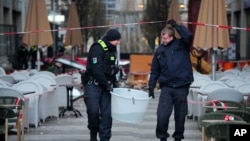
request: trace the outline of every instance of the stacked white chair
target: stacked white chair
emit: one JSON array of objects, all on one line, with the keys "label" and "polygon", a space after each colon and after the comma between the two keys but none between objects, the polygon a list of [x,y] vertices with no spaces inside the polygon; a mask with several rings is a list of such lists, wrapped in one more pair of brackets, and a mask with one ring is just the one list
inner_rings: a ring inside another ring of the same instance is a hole
[{"label": "stacked white chair", "polygon": [[198,91],[193,93],[194,97],[194,98],[198,98],[194,101],[197,101],[198,104],[197,108],[197,112],[194,113],[194,116],[199,116],[204,113],[204,111],[202,107],[204,106],[202,105],[205,105],[207,98],[208,94],[215,90],[223,88],[227,88],[229,87],[222,82],[218,81],[212,81],[210,82],[209,82],[201,86],[201,87]]},{"label": "stacked white chair", "polygon": [[242,71],[239,75],[241,78],[245,79],[245,78],[250,76],[250,70],[249,72],[247,71]]},{"label": "stacked white chair", "polygon": [[198,78],[196,77],[190,86],[188,97],[189,102],[188,105],[188,116],[191,117],[193,115],[194,111],[197,111],[197,106],[195,104],[196,101],[194,101],[198,99],[197,98],[196,99],[194,93],[198,91],[201,86],[209,82],[211,82],[211,79],[208,77],[202,77]]},{"label": "stacked white chair", "polygon": [[233,79],[229,79],[224,82],[225,84],[232,88],[233,88],[239,85],[246,83],[247,82],[243,79],[239,78],[231,78]]},{"label": "stacked white chair", "polygon": [[28,73],[24,72],[16,72],[18,71],[14,72],[8,75],[15,77],[13,78],[18,82],[23,81],[29,79],[29,77],[30,77]]},{"label": "stacked white chair", "polygon": [[6,70],[5,72],[4,68],[0,67],[0,75],[6,75]]},{"label": "stacked white chair", "polygon": [[225,70],[223,73],[223,75],[230,74],[232,74],[237,76],[242,72],[240,70],[236,69],[227,69],[229,70]]},{"label": "stacked white chair", "polygon": [[244,97],[245,101],[246,100],[250,97],[250,82],[242,84],[235,86],[237,87],[233,88],[241,92]]},{"label": "stacked white chair", "polygon": [[63,75],[60,75],[56,76],[55,80],[56,82],[57,87],[56,90],[55,94],[56,92],[57,97],[61,97],[58,99],[58,103],[59,107],[66,107],[67,105],[67,92],[66,87],[63,87],[59,85],[65,84],[69,84],[73,83],[73,76],[66,74]]},{"label": "stacked white chair", "polygon": [[3,87],[11,87],[13,85],[5,81],[1,80],[0,81],[0,86]]},{"label": "stacked white chair", "polygon": [[55,94],[56,87],[56,83],[55,79],[50,76],[42,74],[36,75],[38,74],[34,74],[29,80],[34,81],[38,83],[43,86],[43,87],[45,91],[43,95],[41,95],[39,102],[39,116],[42,121],[45,122],[46,118],[51,117],[49,116],[54,116],[58,118],[59,118],[59,107],[57,101],[59,97]]},{"label": "stacked white chair", "polygon": [[247,64],[246,63],[242,69],[242,72],[246,72],[244,71],[249,72],[250,72],[250,66]]},{"label": "stacked white chair", "polygon": [[[84,94],[83,89],[83,85],[77,85],[79,86],[75,86],[73,90],[73,97],[78,97],[79,95],[79,94],[76,93],[80,93],[81,96],[82,95]],[[78,84],[82,84],[81,75],[79,72],[76,72],[72,74],[72,75],[74,79],[74,83]]]},{"label": "stacked white chair", "polygon": [[56,77],[55,74],[49,71],[39,71],[35,73],[32,75],[32,77],[36,76],[34,77],[41,76],[48,76],[52,78],[55,78]]},{"label": "stacked white chair", "polygon": [[18,83],[13,85],[12,87],[20,91],[33,91],[36,93],[27,95],[24,97],[27,97],[29,101],[28,106],[29,104],[28,110],[25,111],[29,113],[26,113],[27,116],[25,117],[27,118],[25,123],[25,127],[29,128],[29,124],[32,125],[33,125],[37,128],[39,124],[39,115],[38,111],[39,99],[42,94],[43,94],[43,90],[42,86],[34,81],[30,81],[26,80],[27,81],[22,81]]},{"label": "stacked white chair", "polygon": [[248,83],[250,83],[250,76],[247,76],[243,79]]},{"label": "stacked white chair", "polygon": [[16,82],[16,81],[13,76],[7,75],[0,75],[0,80],[2,80],[8,82],[10,84],[15,84]]},{"label": "stacked white chair", "polygon": [[237,90],[232,88],[220,88],[222,89],[218,89],[213,91],[208,95],[207,100],[212,101],[210,100],[215,100],[230,101],[241,103],[242,103],[244,99],[243,96],[240,91]]},{"label": "stacked white chair", "polygon": [[[218,109],[231,108],[230,106],[235,109],[236,108],[245,109],[242,107],[244,107],[242,103],[243,103],[244,98],[240,91],[237,90],[232,88],[223,88],[212,91],[209,95],[208,94],[207,100],[211,102],[213,101],[217,101],[219,105],[218,106],[220,107],[215,107],[216,104],[214,102],[215,105],[211,107],[209,108],[213,108],[213,111],[217,111]],[[236,106],[237,105],[239,106]]]}]

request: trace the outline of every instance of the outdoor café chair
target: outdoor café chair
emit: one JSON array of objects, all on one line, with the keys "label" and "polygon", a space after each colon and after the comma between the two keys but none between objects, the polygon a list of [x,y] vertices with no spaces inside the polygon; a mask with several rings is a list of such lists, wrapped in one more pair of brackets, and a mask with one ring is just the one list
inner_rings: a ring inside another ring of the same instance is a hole
[{"label": "outdoor caf\u00e9 chair", "polygon": [[233,116],[235,121],[236,120],[244,121],[244,119],[238,116],[231,113],[217,112],[212,112],[210,113],[204,113],[204,114],[199,116],[197,122],[199,131],[200,130],[202,130],[202,127],[206,127],[208,125],[212,123],[213,122],[204,122],[204,120],[209,120],[213,121],[214,120],[218,120],[218,122],[223,122],[225,120],[225,116]]},{"label": "outdoor caf\u00e9 chair", "polygon": [[[195,97],[198,97],[194,94],[196,90],[197,92],[201,86],[207,83],[212,81],[211,79],[204,77],[196,77],[198,78],[194,79],[195,80],[191,83],[188,96],[188,100],[194,101],[198,98]],[[188,118],[192,118],[193,117],[194,119],[194,115],[197,115],[196,110],[197,112],[197,106],[190,102],[189,101],[188,108]]]},{"label": "outdoor caf\u00e9 chair", "polygon": [[55,92],[58,97],[60,97],[60,100],[58,100],[58,106],[61,107],[66,107],[67,105],[67,91],[66,87],[59,86],[65,84],[69,84],[73,83],[74,78],[73,77],[73,76],[66,74],[63,75],[59,75],[55,77],[55,79],[57,87],[56,92]]},{"label": "outdoor caf\u00e9 chair", "polygon": [[15,77],[14,78],[17,82],[29,79],[30,76],[29,75],[27,72],[20,72],[22,71],[18,72],[16,72],[18,71],[14,72],[8,75]]},{"label": "outdoor caf\u00e9 chair", "polygon": [[201,86],[197,91],[193,93],[195,101],[197,101],[198,105],[197,103],[197,115],[193,115],[196,116],[198,116],[204,113],[203,107],[201,106],[205,105],[207,98],[208,94],[215,90],[223,88],[225,88],[229,87],[222,82],[218,81],[212,81],[210,82],[209,82]]},{"label": "outdoor caf\u00e9 chair", "polygon": [[44,90],[42,95],[41,96],[39,100],[39,107],[38,105],[39,111],[39,118],[44,122],[48,117],[52,117],[53,116],[59,118],[59,110],[58,101],[60,98],[55,94],[56,88],[56,82],[54,78],[44,75],[34,75],[36,76],[32,76],[29,80],[34,81],[38,83],[42,86]]},{"label": "outdoor caf\u00e9 chair", "polygon": [[13,76],[7,75],[0,75],[0,80],[2,80],[8,82],[10,84],[15,84],[16,82],[16,81]]},{"label": "outdoor caf\u00e9 chair", "polygon": [[0,75],[6,75],[6,72],[3,67],[0,67]]},{"label": "outdoor caf\u00e9 chair", "polygon": [[250,93],[250,82],[247,82],[242,84],[235,86],[237,87],[233,88],[241,92],[244,97],[245,102],[246,101],[249,99]]},{"label": "outdoor caf\u00e9 chair", "polygon": [[14,118],[16,118],[18,115],[13,111],[14,110],[5,106],[1,106],[0,104],[0,140],[7,141],[8,139],[8,133],[10,128],[9,123],[9,119]]},{"label": "outdoor caf\u00e9 chair", "polygon": [[220,123],[212,123],[206,126],[205,129],[205,134],[207,138],[211,141],[222,140],[229,140],[230,138],[230,126],[237,125],[245,125],[250,126],[250,124],[242,122],[224,122]]},{"label": "outdoor caf\u00e9 chair", "polygon": [[34,94],[25,95],[29,101],[25,104],[29,104],[26,107],[25,115],[26,115],[25,127],[28,129],[29,129],[29,125],[34,125],[36,129],[37,128],[39,124],[39,115],[38,111],[39,99],[41,95],[42,93],[43,95],[43,90],[42,86],[38,83],[34,81],[26,80],[13,85],[12,88],[13,88],[19,91],[34,91]]},{"label": "outdoor caf\u00e9 chair", "polygon": [[55,78],[55,74],[49,71],[39,71],[35,73],[30,77],[44,76],[47,76],[51,78]]},{"label": "outdoor caf\u00e9 chair", "polygon": [[5,140],[7,141],[8,136],[8,132],[12,129],[16,129],[17,133],[17,141],[23,141],[24,139],[24,113],[25,107],[24,109],[25,103],[25,99],[23,95],[18,91],[14,89],[1,87],[0,90],[1,95],[0,96],[0,107],[1,105],[0,112],[0,118],[1,120],[4,119],[4,121],[1,121],[1,126],[5,129],[1,130],[3,129],[0,130],[3,131],[5,135]]},{"label": "outdoor caf\u00e9 chair", "polygon": [[229,79],[224,82],[225,84],[232,88],[233,88],[239,85],[246,83],[247,82],[243,79],[241,78],[232,78],[234,79]]},{"label": "outdoor caf\u00e9 chair", "polygon": [[217,100],[232,101],[240,103],[243,103],[244,99],[244,97],[241,93],[241,92],[235,89],[231,88],[220,88],[222,89],[218,89],[213,91],[208,94],[207,99],[208,101]]},{"label": "outdoor caf\u00e9 chair", "polygon": [[248,112],[244,110],[237,110],[233,109],[235,110],[227,109],[229,110],[220,110],[216,112],[218,112],[227,113],[236,115],[240,117],[245,121],[248,123],[250,123],[250,112]]}]

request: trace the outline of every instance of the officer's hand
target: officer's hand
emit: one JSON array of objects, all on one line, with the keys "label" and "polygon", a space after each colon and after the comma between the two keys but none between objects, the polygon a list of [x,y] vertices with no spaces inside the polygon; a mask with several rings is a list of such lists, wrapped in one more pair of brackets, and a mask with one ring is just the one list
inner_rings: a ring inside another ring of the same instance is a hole
[{"label": "officer's hand", "polygon": [[119,82],[117,81],[113,83],[113,88],[119,88]]},{"label": "officer's hand", "polygon": [[108,91],[113,91],[113,87],[110,85],[111,86],[107,86],[106,89]]},{"label": "officer's hand", "polygon": [[105,86],[105,90],[109,91],[113,91],[113,86],[110,81],[109,81],[107,85]]},{"label": "officer's hand", "polygon": [[167,24],[169,24],[173,27],[175,27],[177,24],[175,20],[173,19],[170,20],[169,21],[168,19]]},{"label": "officer's hand", "polygon": [[149,89],[149,94],[148,94],[150,98],[151,96],[154,100],[155,97],[154,94],[154,90],[153,89]]}]

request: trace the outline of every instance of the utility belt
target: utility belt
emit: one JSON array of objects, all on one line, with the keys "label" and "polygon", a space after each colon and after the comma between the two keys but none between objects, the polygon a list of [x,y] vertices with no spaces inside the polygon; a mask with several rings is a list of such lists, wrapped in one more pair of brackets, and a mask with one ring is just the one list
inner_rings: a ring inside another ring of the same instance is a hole
[{"label": "utility belt", "polygon": [[91,76],[89,76],[87,83],[87,85],[95,84],[95,85],[99,86],[99,82]]}]

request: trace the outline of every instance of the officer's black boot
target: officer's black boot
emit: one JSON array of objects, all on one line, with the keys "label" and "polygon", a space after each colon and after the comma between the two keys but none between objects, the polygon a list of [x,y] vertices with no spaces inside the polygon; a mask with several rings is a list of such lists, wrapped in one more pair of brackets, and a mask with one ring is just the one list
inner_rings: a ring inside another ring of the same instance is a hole
[{"label": "officer's black boot", "polygon": [[167,141],[167,139],[165,138],[161,138],[160,141]]},{"label": "officer's black boot", "polygon": [[97,141],[97,132],[90,132],[90,141]]}]

